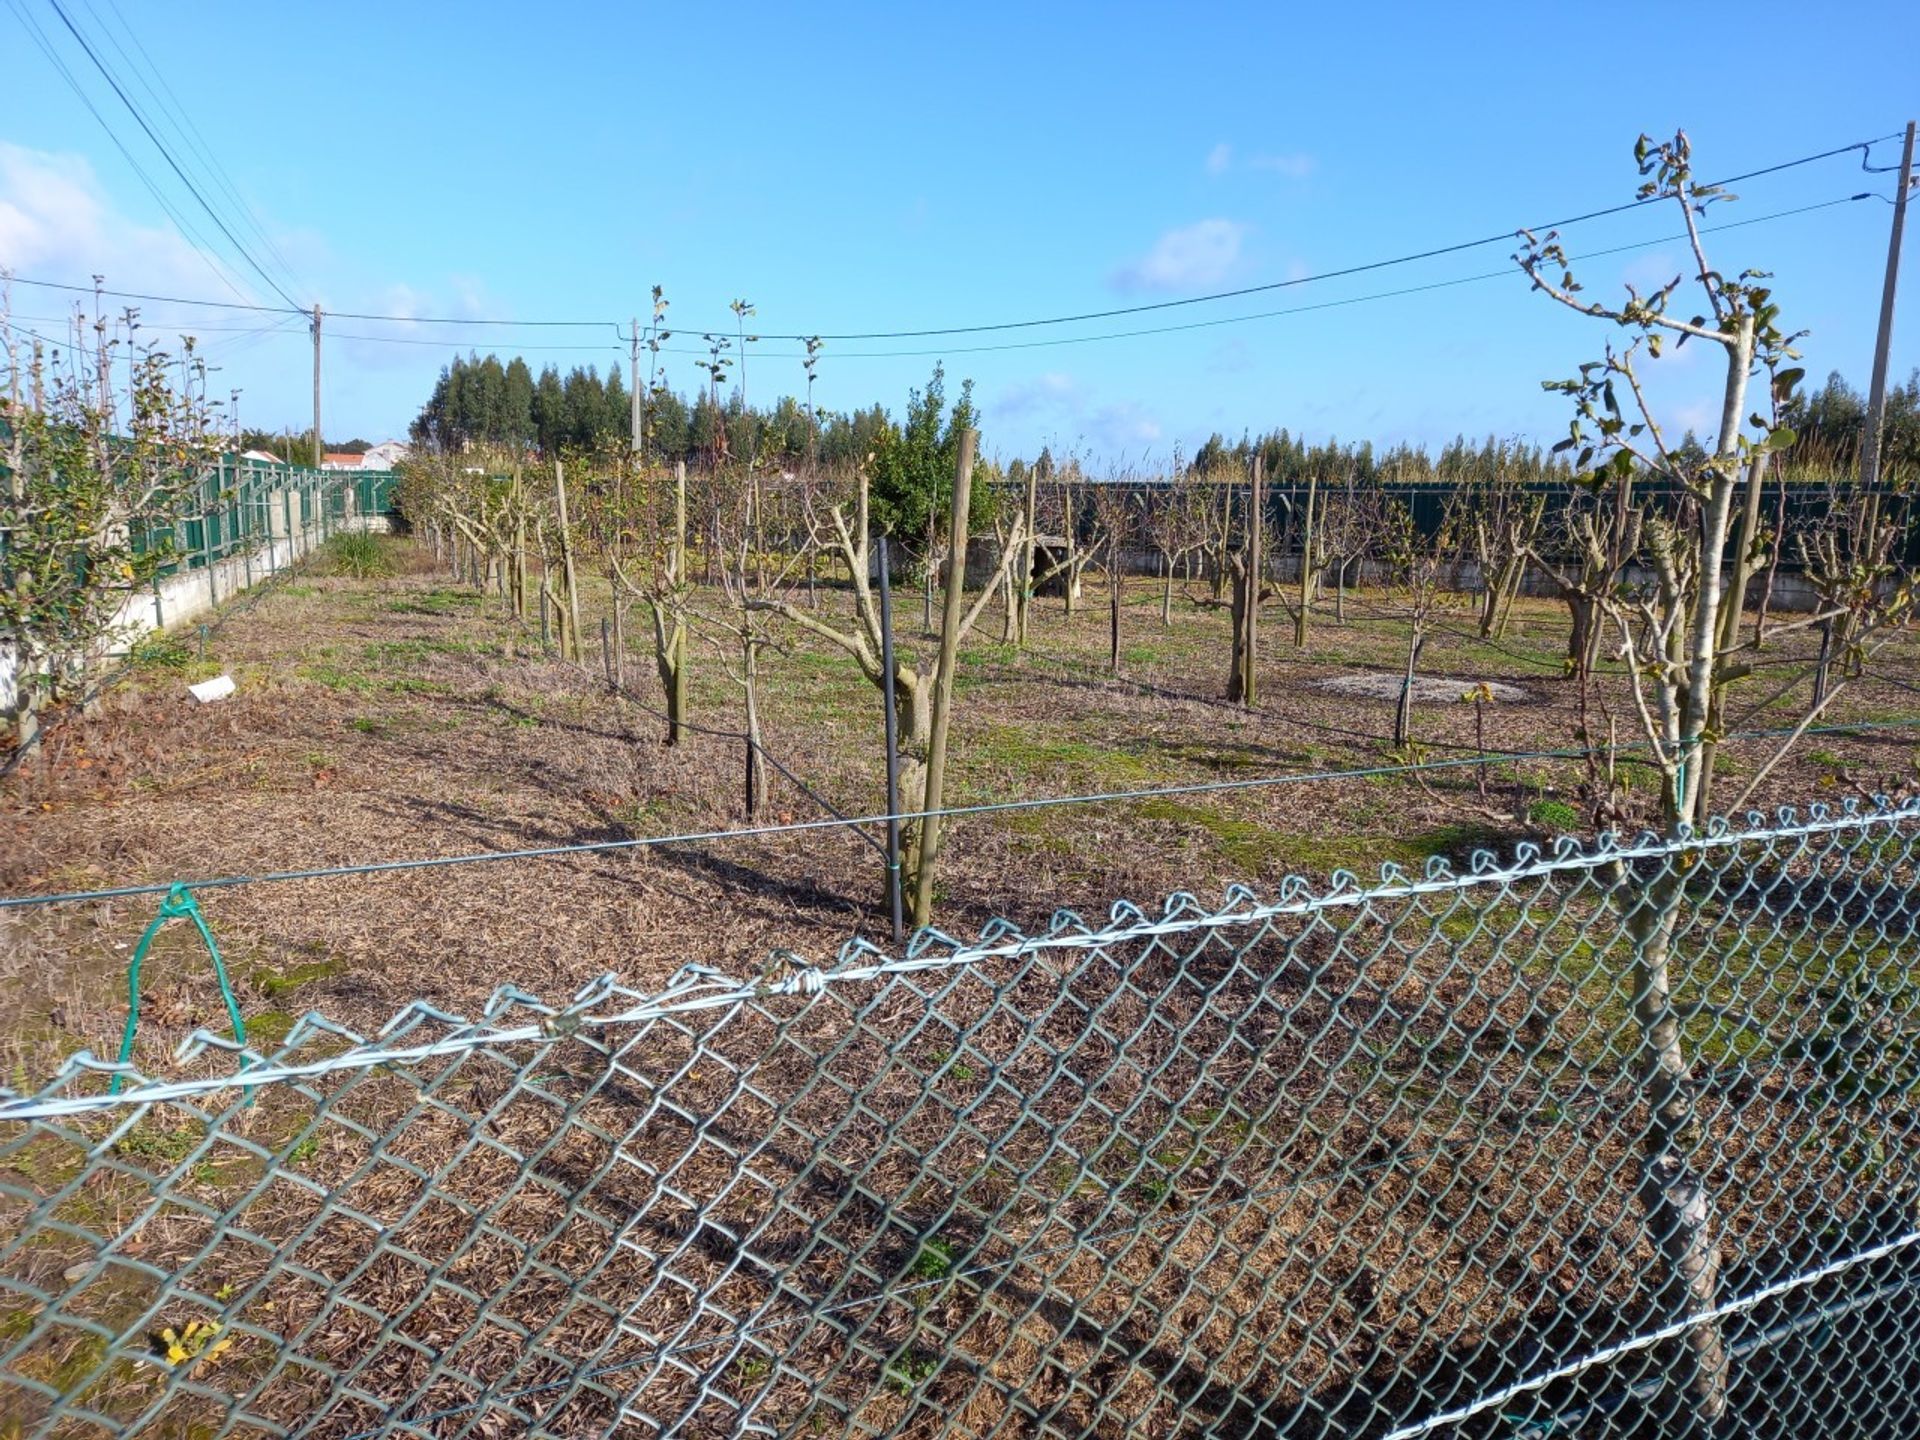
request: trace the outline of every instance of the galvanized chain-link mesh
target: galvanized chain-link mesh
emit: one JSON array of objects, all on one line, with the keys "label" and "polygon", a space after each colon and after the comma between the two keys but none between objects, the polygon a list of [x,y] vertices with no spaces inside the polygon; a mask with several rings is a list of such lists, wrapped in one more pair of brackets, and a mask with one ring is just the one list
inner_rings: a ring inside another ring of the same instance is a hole
[{"label": "galvanized chain-link mesh", "polygon": [[96,1064],[0,1105],[0,1425],[5,1435],[626,1435],[1281,1436],[1848,1435],[1913,1433],[1920,1417],[1920,1262],[1915,1089],[1920,1083],[1920,809],[1792,815],[1683,840],[1479,858],[1472,870],[1230,895],[1218,909],[1178,896],[1156,917],[1123,907],[1098,931],[1066,915],[1032,938],[998,925],[973,946],[930,935],[898,961],[853,948],[824,971],[785,961],[747,983],[693,971],[663,996],[602,984],[556,1011],[508,991],[476,1022],[415,1008],[375,1040],[305,1023],[280,1054],[246,1063],[216,1045],[109,1100]]}]

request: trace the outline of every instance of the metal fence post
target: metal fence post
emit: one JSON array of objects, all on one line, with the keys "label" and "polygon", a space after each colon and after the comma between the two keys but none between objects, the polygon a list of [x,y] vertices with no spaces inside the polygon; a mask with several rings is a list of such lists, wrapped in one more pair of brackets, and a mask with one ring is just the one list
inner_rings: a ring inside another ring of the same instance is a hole
[{"label": "metal fence post", "polygon": [[201,517],[203,562],[208,577],[210,606],[217,608],[219,601],[213,547],[213,518],[211,506],[207,503],[204,481],[202,487],[202,510]]}]

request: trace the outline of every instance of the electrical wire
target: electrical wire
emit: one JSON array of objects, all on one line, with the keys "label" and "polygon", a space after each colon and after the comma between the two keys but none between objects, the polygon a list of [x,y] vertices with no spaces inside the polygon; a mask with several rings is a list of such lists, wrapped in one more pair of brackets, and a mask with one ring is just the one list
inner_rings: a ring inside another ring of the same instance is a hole
[{"label": "electrical wire", "polygon": [[[215,184],[232,203],[243,222],[265,248],[276,269],[295,289],[310,288],[302,285],[273,238],[219,161],[185,108],[118,5],[117,0],[106,0],[107,6],[136,54],[131,56],[89,0],[82,0],[100,28],[166,117],[170,117],[175,131],[196,154]],[[151,81],[141,75],[142,67]]]},{"label": "electrical wire", "polygon": [[[891,331],[762,333],[761,339],[841,341],[934,338],[1034,328],[1116,318],[1238,298],[1341,278],[1512,241],[1518,230],[1510,228],[1488,235],[1388,258],[1267,283],[1172,300],[1024,320]],[[1896,132],[1727,177],[1711,183],[1720,188],[1860,150],[1864,167],[1872,145],[1900,137]],[[1523,228],[1534,231],[1552,230],[1661,203],[1669,197],[1654,195]],[[457,324],[461,323],[582,325],[601,322],[462,321],[452,317],[394,317],[356,312],[340,312],[348,319],[405,319],[424,324]]]},{"label": "electrical wire", "polygon": [[[902,358],[990,353],[1146,337],[1253,322],[1377,302],[1471,284],[1513,278],[1517,271],[1506,268],[1321,302],[1168,325],[1035,340],[932,350],[890,350],[835,352],[835,360]],[[1871,196],[1861,193],[1700,228],[1705,235],[1759,225],[1846,205]],[[380,344],[459,348],[463,342],[356,332],[329,332],[329,338]],[[1597,249],[1568,258],[1573,261],[1587,261],[1659,246],[1688,238],[1683,234],[1673,234]],[[622,353],[621,347],[601,342],[515,346],[515,352]],[[662,346],[659,353],[704,357],[706,350],[693,347]],[[803,359],[804,352],[758,352],[757,359]],[[500,324],[513,322],[444,320],[424,323]],[[190,333],[213,332],[219,327],[195,327]],[[523,322],[529,324],[569,325],[582,322]],[[390,323],[416,323],[410,320],[394,320]],[[344,318],[347,312],[336,312],[336,318]]]},{"label": "electrical wire", "polygon": [[[758,338],[778,340],[838,340],[912,339],[1016,330],[1083,322],[1220,301],[1356,275],[1510,241],[1518,231],[1510,229],[1473,239],[1279,281],[1173,300],[1025,320],[907,330],[856,332],[764,333]],[[578,320],[396,315],[344,310],[331,312],[336,318],[379,321],[401,324],[506,327],[587,328],[610,326],[620,331],[619,322],[605,319]],[[1713,183],[1723,186],[1785,171],[1860,150],[1864,167],[1871,146],[1899,137],[1890,133],[1748,171]],[[1630,212],[1658,202],[1662,197],[1655,196],[1600,208],[1527,229],[1560,228],[1607,216]],[[191,305],[210,304],[225,308],[272,310],[280,307],[200,301],[185,297],[106,291],[118,297]],[[89,287],[16,277],[17,283],[85,292]],[[1760,218],[1775,218],[1823,207],[1812,206]],[[1737,225],[1758,223],[1758,219],[1709,228],[1726,229]],[[289,304],[296,313],[308,313],[289,298]],[[889,355],[912,355],[930,352],[894,351]],[[1444,283],[1468,283],[1471,276]],[[863,353],[861,358],[880,358],[877,353]],[[1591,254],[1617,253],[1619,247]],[[1125,333],[1166,333],[1158,330]],[[1669,243],[1665,240],[1641,243]]]},{"label": "electrical wire", "polygon": [[300,306],[239,239],[180,164],[121,85],[118,79],[75,24],[59,0],[48,0],[49,5],[161,155],[176,176],[240,256],[292,309],[299,310]]},{"label": "electrical wire", "polygon": [[[21,0],[6,2],[43,55],[93,117],[164,214],[179,228],[194,250],[228,289],[244,299],[244,293],[199,230],[178,210],[93,101]],[[86,286],[17,280],[21,283],[91,294],[111,295],[115,298],[143,298]],[[275,308],[221,301],[183,302],[190,304],[251,309]]]}]

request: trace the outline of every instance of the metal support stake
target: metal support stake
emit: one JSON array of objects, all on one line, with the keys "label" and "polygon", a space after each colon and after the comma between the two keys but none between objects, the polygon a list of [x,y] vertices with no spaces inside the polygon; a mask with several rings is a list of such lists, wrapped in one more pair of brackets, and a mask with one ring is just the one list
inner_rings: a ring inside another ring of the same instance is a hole
[{"label": "metal support stake", "polygon": [[203,559],[209,583],[210,605],[217,607],[219,599],[215,574],[212,534],[213,518],[211,507],[205,504],[204,499],[201,518],[203,545]]},{"label": "metal support stake", "polygon": [[888,540],[883,535],[878,542],[878,570],[882,630],[883,708],[885,724],[887,836],[886,853],[892,935],[895,945],[904,942],[904,924],[901,857],[898,738],[896,696],[896,662],[894,645]]}]

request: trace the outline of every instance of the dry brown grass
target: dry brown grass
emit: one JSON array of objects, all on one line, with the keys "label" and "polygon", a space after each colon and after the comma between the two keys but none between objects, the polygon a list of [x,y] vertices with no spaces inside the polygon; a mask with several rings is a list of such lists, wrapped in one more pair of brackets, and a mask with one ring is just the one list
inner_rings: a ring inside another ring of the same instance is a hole
[{"label": "dry brown grass", "polygon": [[[184,695],[185,673],[154,669],[109,694],[99,714],[57,730],[44,756],[0,786],[0,893],[65,890],[727,828],[741,824],[739,745],[703,737],[667,750],[653,718],[540,652],[536,637],[435,574],[418,552],[395,546],[404,575],[384,582],[305,577],[220,631],[209,662],[240,681],[234,699],[200,708]],[[409,998],[469,1010],[503,980],[554,997],[609,969],[645,988],[692,959],[739,971],[779,946],[822,957],[852,935],[885,938],[879,857],[849,834],[817,831],[661,849],[204,891],[200,899],[268,1032],[316,1004],[351,1023],[373,1024]],[[964,666],[950,801],[964,803],[1377,765],[1392,707],[1315,690],[1315,678],[1396,663],[1399,630],[1379,596],[1355,599],[1347,626],[1321,621],[1304,655],[1266,626],[1262,710],[1250,714],[1218,702],[1224,620],[1185,608],[1162,633],[1151,585],[1129,597],[1124,677],[1103,676],[1105,615],[1091,602],[1068,624],[1049,601],[1028,654],[977,642]],[[1117,896],[1150,902],[1177,888],[1215,895],[1224,884],[1453,855],[1527,831],[1486,820],[1472,767],[1430,776],[1340,779],[1232,793],[983,816],[954,825],[939,883],[941,923],[964,934],[998,914],[1032,926],[1062,906],[1100,915]],[[0,1019],[16,1081],[80,1044],[111,1051],[126,955],[154,902],[142,898],[38,910],[4,918],[8,975]],[[798,642],[766,663],[768,745],[844,814],[883,809],[876,696],[841,657]],[[1428,671],[1521,684],[1534,702],[1488,708],[1487,744],[1500,751],[1564,748],[1577,720],[1572,687],[1554,673],[1564,632],[1560,607],[1528,602],[1500,652],[1451,634],[1432,642]],[[1886,730],[1813,740],[1766,788],[1766,800],[1838,796],[1912,775],[1915,734]],[[182,926],[157,945],[142,1059],[157,1067],[187,1030],[221,1016]],[[1544,798],[1579,803],[1577,762],[1541,760],[1491,766],[1493,807],[1523,813]],[[1471,705],[1421,707],[1417,731],[1434,759],[1474,742]],[[1835,720],[1920,713],[1920,696],[1867,682],[1838,704]],[[710,661],[696,671],[696,719],[722,727],[738,723],[739,694]],[[819,818],[811,801],[775,777],[766,821]],[[644,701],[654,684],[645,654],[632,656],[629,680]],[[1731,769],[1751,771],[1761,745],[1733,745]],[[1621,734],[1633,733],[1616,678],[1608,683]],[[1803,635],[1768,660],[1804,660]],[[1896,678],[1911,653],[1885,662]]]},{"label": "dry brown grass", "polygon": [[[722,1430],[746,1393],[770,1425],[935,1433],[940,1423],[1098,1429],[1101,1414],[1172,1434],[1178,1407],[1244,1430],[1247,1393],[1282,1409],[1369,1385],[1384,1405],[1410,1374],[1495,1373],[1498,1347],[1552,1319],[1561,1342],[1612,1335],[1634,1318],[1642,1244],[1630,1195],[1631,1096],[1582,1091],[1583,1110],[1538,1114],[1554,1079],[1508,1042],[1604,1056],[1594,1017],[1618,996],[1555,992],[1475,947],[1376,955],[1308,934],[1273,936],[1239,965],[1146,952],[1125,967],[911,982],[826,999],[780,1026],[758,1014],[643,1033],[614,1073],[585,1045],[356,1082],[328,1109],[281,1091],[231,1119],[203,1155],[163,1126],[72,1219],[105,1234],[148,1204],[147,1177],[172,1177],[134,1252],[141,1265],[234,1288],[239,1323],[299,1340],[290,1370],[250,1336],[221,1361],[220,1392],[259,1386],[248,1413],[294,1418],[332,1402],[313,1434],[344,1435],[381,1420],[378,1400],[458,1407],[496,1375],[534,1387],[588,1365],[627,1365],[543,1421],[557,1435],[603,1431],[619,1394],[648,1378],[647,1410],[696,1434]],[[195,707],[178,672],[147,670],[0,790],[0,892],[64,890],[737,826],[740,750],[714,738],[663,749],[654,719],[545,655],[531,635],[400,552],[406,574],[380,583],[304,578],[219,632],[214,659],[241,683],[232,701]],[[502,982],[556,999],[608,969],[644,990],[692,960],[748,974],[777,946],[822,958],[850,936],[884,937],[876,857],[846,834],[824,831],[707,844],[202,891],[263,1049],[309,1008],[367,1030],[413,998],[471,1015]],[[1259,713],[1217,703],[1224,620],[1184,609],[1166,634],[1145,586],[1130,600],[1127,676],[1104,677],[1105,612],[1046,616],[1028,655],[976,643],[962,673],[954,801],[991,800],[1379,764],[1391,706],[1326,695],[1312,679],[1397,662],[1398,629],[1375,596],[1299,655],[1269,626]],[[1099,915],[1110,901],[1464,852],[1526,832],[1486,821],[1470,768],[1417,784],[1386,776],[969,819],[956,826],[941,884],[943,922],[963,935],[998,913],[1036,929],[1061,904]],[[154,908],[151,897],[0,914],[0,1011],[12,1084],[26,1087],[80,1045],[113,1053],[128,949]],[[1751,1086],[1709,1102],[1734,1252],[1768,1268],[1814,1247],[1807,1204],[1839,1174],[1786,1089]],[[881,809],[875,696],[839,658],[800,646],[768,661],[768,744],[845,813]],[[1522,685],[1534,699],[1490,710],[1488,745],[1513,750],[1565,746],[1576,710],[1556,667],[1558,607],[1524,605],[1505,654],[1453,636],[1434,643],[1429,670]],[[155,948],[138,1059],[154,1074],[189,1030],[225,1019],[191,931],[175,924]],[[1911,733],[1821,738],[1769,788],[1769,798],[1834,794],[1912,769]],[[862,1297],[911,1278],[928,1237],[993,1275],[848,1309],[835,1323],[793,1323],[814,1296]],[[1514,809],[1576,791],[1578,764],[1527,760],[1495,768],[1491,794]],[[103,1325],[133,1324],[156,1291],[145,1271],[86,1287]],[[21,1363],[44,1377],[86,1372],[88,1337],[68,1327]],[[113,1366],[92,1398],[115,1412],[151,1398],[152,1376]],[[710,663],[698,672],[697,719],[735,724],[738,698]],[[780,1323],[742,1345],[684,1289],[708,1282],[725,1313]],[[1909,714],[1913,695],[1865,684],[1835,718]],[[1472,743],[1471,706],[1422,709],[1427,743]],[[26,1282],[46,1291],[89,1250],[77,1239],[35,1255]],[[73,1160],[52,1141],[12,1182],[43,1191]],[[775,780],[772,819],[813,817],[809,801]],[[183,1398],[168,1415],[182,1436],[221,1408]],[[425,1086],[435,1101],[389,1145],[376,1144]],[[1090,1230],[1116,1235],[1103,1250],[1053,1246]],[[369,1313],[407,1316],[384,1340]]]}]

